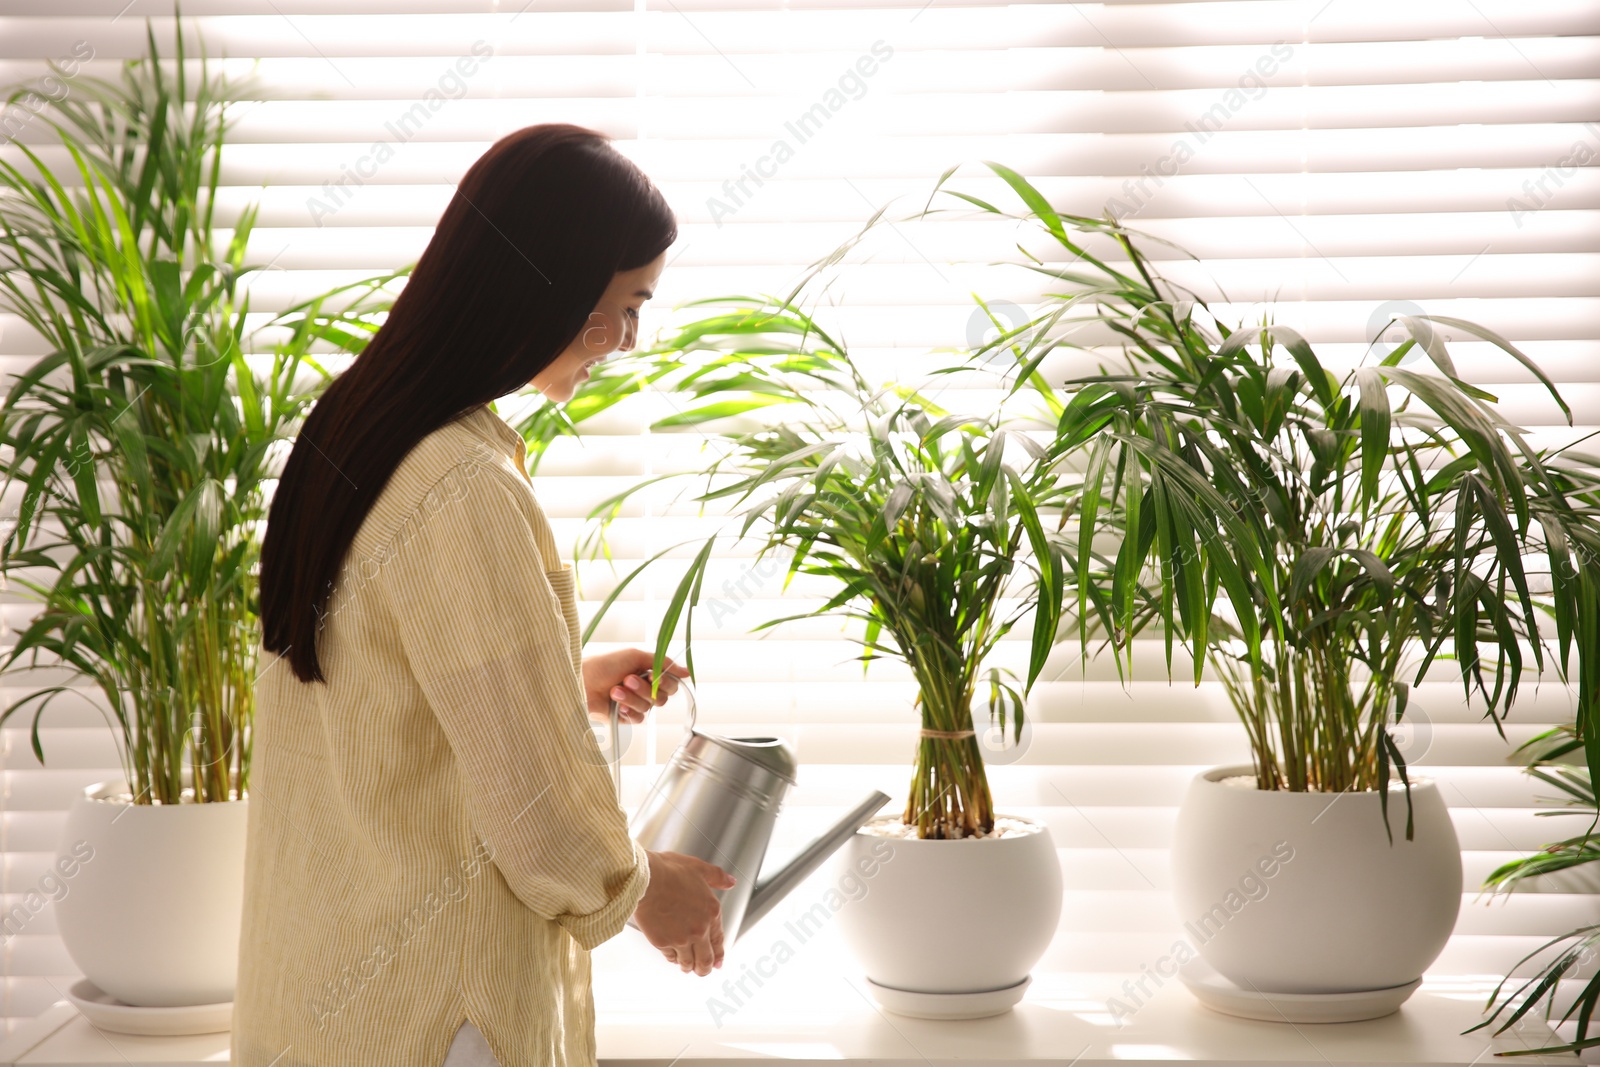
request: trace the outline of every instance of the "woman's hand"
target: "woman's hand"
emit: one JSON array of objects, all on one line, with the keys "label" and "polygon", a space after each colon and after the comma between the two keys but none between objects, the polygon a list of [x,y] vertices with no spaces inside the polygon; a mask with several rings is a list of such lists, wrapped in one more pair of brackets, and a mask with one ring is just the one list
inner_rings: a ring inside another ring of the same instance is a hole
[{"label": "woman's hand", "polygon": [[582,672],[589,716],[594,720],[604,722],[608,720],[610,703],[614,700],[619,704],[619,722],[640,723],[651,708],[663,706],[679,687],[678,678],[688,676],[687,670],[666,657],[656,697],[652,700],[650,693],[650,682],[641,676],[653,666],[653,654],[640,649],[624,649],[583,659]]},{"label": "woman's hand", "polygon": [[705,976],[723,963],[724,945],[720,902],[712,890],[732,888],[736,880],[721,868],[691,856],[673,852],[647,851],[650,865],[650,881],[634,912],[634,923],[652,944],[683,971]]}]

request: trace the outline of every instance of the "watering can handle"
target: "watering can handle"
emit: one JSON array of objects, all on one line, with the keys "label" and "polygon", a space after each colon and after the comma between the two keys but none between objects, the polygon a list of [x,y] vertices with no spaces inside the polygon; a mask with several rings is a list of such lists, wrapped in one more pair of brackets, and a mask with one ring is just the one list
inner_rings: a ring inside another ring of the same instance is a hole
[{"label": "watering can handle", "polygon": [[[676,679],[687,698],[689,705],[687,729],[690,734],[694,732],[697,716],[697,696],[692,683],[688,678],[680,677]],[[652,678],[652,671],[647,669],[639,673],[640,677],[648,683]],[[617,708],[614,701],[612,707],[614,715]]]},{"label": "watering can handle", "polygon": [[[614,781],[617,803],[621,807],[621,783],[620,754],[618,750],[618,720],[619,710],[617,702],[612,700],[609,707],[609,734],[608,765]],[[688,698],[689,710],[688,731],[693,734],[697,716],[697,698],[692,683],[686,678],[679,678],[678,682]],[[640,675],[646,680],[650,680],[651,672],[647,670]]]}]

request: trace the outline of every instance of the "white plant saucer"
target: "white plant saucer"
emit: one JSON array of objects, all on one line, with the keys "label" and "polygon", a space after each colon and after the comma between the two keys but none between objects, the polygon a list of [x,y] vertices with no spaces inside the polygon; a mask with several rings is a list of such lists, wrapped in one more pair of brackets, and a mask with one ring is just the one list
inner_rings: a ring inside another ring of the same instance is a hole
[{"label": "white plant saucer", "polygon": [[193,1035],[226,1032],[231,1028],[232,1002],[188,1006],[150,1007],[128,1005],[113,998],[85,978],[74,984],[67,992],[67,996],[83,1017],[97,1028],[118,1033],[161,1036]]},{"label": "white plant saucer", "polygon": [[896,1014],[919,1018],[955,1020],[980,1018],[1004,1013],[1020,1001],[1031,980],[1030,975],[1018,983],[1001,989],[962,993],[936,993],[912,991],[881,985],[867,978],[866,983],[873,996],[883,1008]]},{"label": "white plant saucer", "polygon": [[1182,981],[1203,1005],[1224,1014],[1261,1021],[1299,1023],[1341,1023],[1374,1019],[1394,1013],[1422,984],[1420,978],[1400,986],[1344,993],[1310,994],[1264,992],[1244,989],[1218,973],[1200,957],[1182,964],[1179,973]]}]

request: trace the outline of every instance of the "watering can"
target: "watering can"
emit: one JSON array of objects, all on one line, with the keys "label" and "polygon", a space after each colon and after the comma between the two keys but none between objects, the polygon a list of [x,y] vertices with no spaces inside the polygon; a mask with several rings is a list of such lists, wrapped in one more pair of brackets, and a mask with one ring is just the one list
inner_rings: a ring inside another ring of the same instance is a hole
[{"label": "watering can", "polygon": [[[720,901],[724,943],[731,945],[827,859],[891,798],[876,790],[779,869],[763,878],[758,877],[785,794],[796,781],[796,759],[781,739],[774,737],[723,737],[696,730],[697,700],[690,681],[679,679],[689,705],[688,736],[672,756],[630,822],[629,834],[648,850],[689,854],[724,869],[738,880],[732,888],[713,891]],[[621,800],[620,755],[617,742],[618,705],[610,706],[610,750],[619,805]]]}]

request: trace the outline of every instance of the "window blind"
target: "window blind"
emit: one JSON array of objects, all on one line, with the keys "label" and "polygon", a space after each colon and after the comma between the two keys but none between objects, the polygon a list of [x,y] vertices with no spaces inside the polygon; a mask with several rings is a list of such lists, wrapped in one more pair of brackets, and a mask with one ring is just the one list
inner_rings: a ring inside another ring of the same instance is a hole
[{"label": "window blind", "polygon": [[[1168,277],[1204,293],[1225,322],[1256,321],[1264,312],[1303,330],[1332,366],[1355,364],[1389,315],[1419,310],[1487,323],[1525,349],[1560,383],[1580,425],[1569,429],[1530,375],[1483,343],[1452,342],[1458,366],[1544,444],[1600,428],[1600,9],[1585,0],[1497,0],[1005,3],[976,0],[541,0],[533,4],[401,0],[210,0],[183,9],[231,74],[254,73],[224,158],[223,216],[259,201],[251,305],[264,315],[322,289],[414,260],[461,173],[495,138],[528,123],[572,120],[604,131],[659,184],[680,218],[681,237],[642,324],[644,337],[673,318],[673,303],[727,292],[779,292],[887,202],[914,211],[943,170],[961,163],[954,186],[998,202],[1005,194],[980,161],[998,160],[1032,179],[1057,207],[1085,215],[1106,213],[1194,252],[1199,263],[1147,242]],[[1158,645],[1149,643],[1124,689],[1111,663],[1061,648],[1031,700],[1023,746],[985,739],[998,809],[1045,819],[1058,843],[1068,895],[1059,932],[1043,969],[1131,972],[1170,944],[1166,857],[1175,810],[1188,778],[1206,766],[1249,759],[1243,735],[1217,683],[1168,682]],[[733,553],[719,557],[696,623],[702,723],[719,731],[779,734],[794,746],[803,771],[775,850],[791,849],[867,788],[904,800],[916,728],[908,673],[884,662],[863,676],[837,623],[812,620],[757,639],[747,629],[820,593],[799,584],[782,596],[779,570]],[[1593,910],[1575,878],[1486,909],[1470,893],[1492,867],[1553,837],[1536,789],[1507,759],[1510,747],[1570,714],[1571,695],[1553,676],[1523,695],[1501,740],[1440,664],[1414,696],[1407,756],[1441,781],[1462,838],[1469,895],[1455,937],[1430,976],[1468,989]],[[7,916],[0,1014],[9,1026],[56,1001],[73,971],[47,908],[28,908],[73,795],[119,770],[111,740],[88,688],[47,715],[41,767],[19,722],[0,737],[0,902]],[[884,230],[830,315],[856,352],[883,375],[914,375],[931,348],[981,339],[969,292],[1032,309],[1043,293],[1019,271],[984,264],[1007,256],[1014,230],[953,215]],[[562,537],[575,544],[591,506],[641,477],[694,463],[698,437],[647,431],[676,401],[657,393],[585,425],[582,439],[557,441],[541,464],[535,487]],[[173,20],[165,3],[118,0],[7,0],[0,10],[0,83],[43,75],[43,60],[93,48],[83,70],[104,76],[143,51],[146,17],[169,53]],[[625,512],[611,531],[616,564],[580,563],[586,620],[625,568],[708,524],[688,503],[651,494]],[[632,806],[681,735],[682,710],[669,707],[627,737],[624,800]],[[674,577],[665,569],[619,602],[591,647],[647,643]],[[16,321],[0,318],[0,370],[8,381],[43,350]],[[6,704],[64,672],[0,678]],[[8,641],[32,609],[13,589],[0,607]],[[16,133],[55,165],[66,161],[35,129]],[[1045,368],[1061,378],[1090,364],[1063,353]],[[980,406],[983,393],[954,387],[945,402]]]}]

